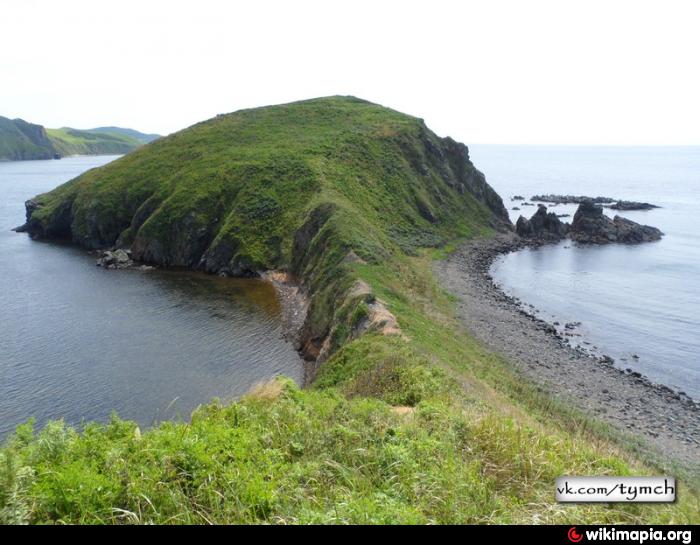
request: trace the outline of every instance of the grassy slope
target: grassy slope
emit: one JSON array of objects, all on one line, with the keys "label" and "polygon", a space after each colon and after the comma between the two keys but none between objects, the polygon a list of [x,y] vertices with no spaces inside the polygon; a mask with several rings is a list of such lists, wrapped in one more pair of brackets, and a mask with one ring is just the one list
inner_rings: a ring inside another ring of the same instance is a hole
[{"label": "grassy slope", "polygon": [[161,135],[155,134],[146,134],[132,129],[110,126],[106,127],[102,127],[86,130],[85,132],[104,134],[108,134],[120,136],[126,136],[138,140],[140,143],[145,144],[149,143],[157,139],[161,138]]},{"label": "grassy slope", "polygon": [[[698,522],[698,496],[685,488],[675,506],[561,506],[553,502],[553,479],[562,474],[635,474],[661,471],[640,463],[606,430],[571,411],[558,407],[511,373],[505,364],[466,335],[455,321],[450,297],[434,284],[429,265],[436,252],[419,248],[488,232],[489,212],[480,204],[431,178],[441,195],[437,198],[406,164],[406,149],[423,130],[420,121],[350,99],[327,99],[275,110],[254,110],[208,122],[148,146],[104,169],[94,171],[40,199],[44,206],[37,219],[45,228],[67,201],[72,205],[78,241],[88,227],[85,217],[111,214],[117,221],[102,226],[105,239],[122,235],[136,209],[149,199],[156,201],[146,222],[132,236],[165,241],[164,255],[181,245],[172,230],[195,210],[195,225],[217,224],[213,238],[238,237],[238,253],[259,266],[297,267],[314,294],[317,327],[332,327],[338,350],[322,368],[314,387],[304,392],[287,383],[271,383],[236,404],[203,406],[189,423],[165,423],[143,433],[133,424],[116,419],[107,426],[91,424],[79,433],[56,422],[36,434],[24,425],[0,455],[0,520],[42,522],[576,522]],[[401,337],[370,333],[353,340],[352,326],[362,314],[364,301],[351,307],[343,303],[349,285],[362,278],[397,317],[405,335]],[[320,204],[332,204],[335,212],[307,248],[308,256],[295,256],[291,235]],[[416,195],[442,219],[434,225],[416,212]],[[342,263],[342,257],[352,247],[366,262]],[[394,406],[414,406],[412,414],[396,414]],[[231,135],[236,137],[237,153],[231,153]]]},{"label": "grassy slope", "polygon": [[63,156],[79,155],[122,154],[128,153],[143,144],[138,140],[130,136],[110,133],[96,133],[68,128],[48,129],[46,131],[56,152]]}]

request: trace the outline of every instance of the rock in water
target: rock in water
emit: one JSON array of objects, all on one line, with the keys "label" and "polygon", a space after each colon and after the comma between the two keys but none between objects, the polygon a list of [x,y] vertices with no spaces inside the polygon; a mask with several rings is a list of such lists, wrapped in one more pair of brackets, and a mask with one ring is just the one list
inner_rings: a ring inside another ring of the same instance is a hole
[{"label": "rock in water", "polygon": [[516,224],[516,231],[518,235],[524,238],[548,242],[558,241],[566,237],[568,230],[568,224],[562,222],[555,213],[548,213],[547,207],[543,205],[539,205],[536,213],[528,220],[521,215]]},{"label": "rock in water", "polygon": [[611,205],[610,204],[610,208],[616,210],[630,211],[645,210],[649,210],[659,208],[659,206],[644,202],[628,201],[621,200],[616,203]]},{"label": "rock in water", "polygon": [[605,244],[614,242],[627,243],[631,244],[659,240],[663,234],[660,230],[650,226],[642,225],[619,216],[611,219],[604,215],[602,207],[598,206],[591,200],[586,200],[580,204],[572,223],[569,233],[570,239],[583,243]]},{"label": "rock in water", "polygon": [[131,257],[131,252],[128,250],[119,249],[112,251],[106,251],[102,252],[101,257],[96,261],[96,265],[102,267],[109,269],[126,269],[134,266],[134,262]]},{"label": "rock in water", "polygon": [[660,240],[663,234],[660,230],[652,226],[642,225],[625,218],[619,216],[615,216],[613,222],[618,230],[618,241],[630,244]]},{"label": "rock in water", "polygon": [[534,201],[547,202],[557,204],[579,204],[585,201],[589,200],[597,204],[610,204],[615,202],[615,199],[607,197],[593,197],[569,195],[562,195],[550,194],[548,195],[535,195],[530,198]]}]

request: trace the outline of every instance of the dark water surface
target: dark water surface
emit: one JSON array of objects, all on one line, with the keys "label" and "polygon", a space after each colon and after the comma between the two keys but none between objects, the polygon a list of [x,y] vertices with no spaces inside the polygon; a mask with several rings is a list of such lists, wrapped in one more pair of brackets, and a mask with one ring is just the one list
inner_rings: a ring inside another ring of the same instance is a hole
[{"label": "dark water surface", "polygon": [[[615,358],[619,366],[641,372],[654,380],[682,390],[700,400],[700,147],[642,147],[638,148],[474,146],[470,148],[475,163],[503,198],[508,208],[521,207],[522,211],[510,211],[513,222],[521,213],[529,218],[537,209],[511,202],[511,196],[522,195],[527,199],[536,194],[550,193],[600,196],[650,202],[664,207],[656,210],[618,213],[632,220],[660,228],[666,235],[662,241],[640,245],[578,246],[568,241],[534,250],[528,249],[513,253],[498,260],[492,270],[493,277],[506,291],[541,310],[540,316],[552,322],[582,322],[575,340]],[[550,209],[560,214],[573,214],[576,206],[558,206]]]},{"label": "dark water surface", "polygon": [[278,298],[270,284],[255,280],[223,279],[190,272],[158,271],[108,271],[94,266],[95,258],[82,250],[67,246],[31,241],[27,235],[9,231],[24,222],[24,201],[89,169],[107,163],[116,157],[77,157],[60,160],[0,163],[0,438],[33,415],[41,425],[48,419],[63,418],[72,425],[85,420],[107,420],[112,411],[145,425],[167,418],[188,418],[193,409],[217,396],[225,400],[237,397],[261,380],[281,373],[301,382],[304,368],[291,344],[283,339]]}]

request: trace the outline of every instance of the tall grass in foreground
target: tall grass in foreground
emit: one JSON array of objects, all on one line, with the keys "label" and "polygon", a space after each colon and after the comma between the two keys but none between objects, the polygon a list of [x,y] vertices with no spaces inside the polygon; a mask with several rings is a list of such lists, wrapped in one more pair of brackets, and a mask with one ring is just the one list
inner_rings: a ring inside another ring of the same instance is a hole
[{"label": "tall grass in foreground", "polygon": [[692,506],[565,507],[551,503],[553,478],[565,472],[628,474],[631,469],[611,452],[605,454],[562,433],[546,434],[536,426],[525,426],[478,403],[453,404],[449,393],[419,401],[414,412],[396,415],[382,400],[357,397],[350,400],[333,388],[322,391],[302,391],[284,381],[273,399],[268,388],[262,398],[254,395],[227,407],[214,403],[195,412],[190,424],[165,423],[142,434],[134,424],[114,419],[108,425],[88,425],[81,435],[57,422],[34,435],[30,425],[22,426],[7,448],[2,451],[2,522],[121,523],[424,523],[585,522],[686,522],[693,519]]}]

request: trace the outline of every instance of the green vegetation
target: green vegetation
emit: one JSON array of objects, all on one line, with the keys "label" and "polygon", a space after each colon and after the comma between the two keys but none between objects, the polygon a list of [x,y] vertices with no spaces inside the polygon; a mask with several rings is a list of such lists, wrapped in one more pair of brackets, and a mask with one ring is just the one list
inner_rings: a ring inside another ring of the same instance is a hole
[{"label": "green vegetation", "polygon": [[101,134],[107,134],[131,138],[137,140],[142,144],[146,144],[158,139],[162,135],[154,134],[145,134],[135,130],[125,128],[110,126],[102,127],[87,130],[86,132]]},{"label": "green vegetation", "polygon": [[16,120],[0,117],[0,161],[13,160],[46,159],[53,159],[54,153],[50,141],[44,128],[38,125],[31,124],[18,119]]},{"label": "green vegetation", "polygon": [[[508,365],[469,337],[454,318],[453,299],[436,285],[431,272],[431,261],[462,237],[487,235],[503,221],[504,207],[469,161],[465,148],[431,133],[422,121],[354,98],[335,97],[221,116],[161,140],[35,199],[27,226],[35,236],[70,237],[81,246],[130,245],[137,257],[157,263],[201,268],[241,276],[279,267],[295,273],[308,288],[312,303],[304,331],[306,353],[325,359],[313,386],[303,391],[283,379],[261,385],[240,401],[226,406],[216,402],[198,409],[189,423],[163,423],[147,431],[115,417],[109,425],[89,424],[79,431],[55,422],[35,434],[30,423],[20,427],[0,453],[0,522],[63,523],[222,523],[245,522],[290,523],[566,523],[680,523],[700,521],[696,482],[684,480],[677,505],[613,505],[564,506],[554,503],[554,479],[561,475],[652,474],[661,466],[639,460],[627,439],[579,414],[554,403],[509,370]],[[391,312],[402,329],[391,332],[371,320],[379,304]]]},{"label": "green vegetation", "polygon": [[126,154],[142,145],[140,141],[132,137],[109,133],[96,133],[68,128],[48,129],[46,131],[56,152],[61,156],[80,155],[117,154]]},{"label": "green vegetation", "polygon": [[133,130],[114,127],[106,127],[101,129],[81,130],[68,128],[56,129],[46,129],[39,125],[27,123],[20,119],[12,120],[0,116],[0,161],[46,159],[75,155],[125,154],[155,139],[158,135],[146,135]]}]

